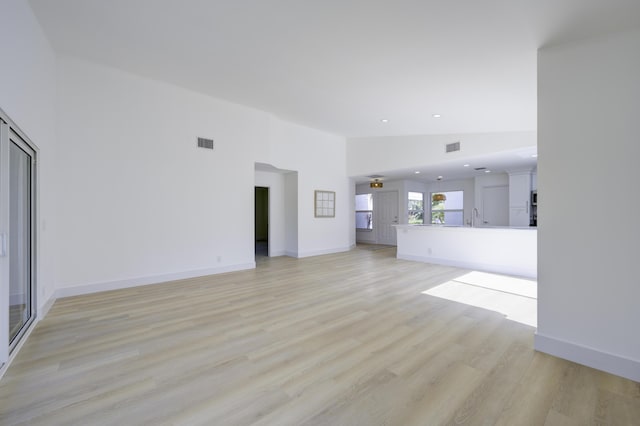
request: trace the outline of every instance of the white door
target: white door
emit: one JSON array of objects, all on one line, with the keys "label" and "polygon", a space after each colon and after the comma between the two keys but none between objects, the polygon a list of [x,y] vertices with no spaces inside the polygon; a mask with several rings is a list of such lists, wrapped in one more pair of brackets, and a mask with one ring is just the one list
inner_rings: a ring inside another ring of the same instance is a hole
[{"label": "white door", "polygon": [[477,225],[481,226],[509,226],[509,190],[508,186],[483,187],[482,210],[483,213],[482,222]]},{"label": "white door", "polygon": [[396,233],[396,229],[393,225],[398,224],[398,191],[387,191],[376,193],[376,197],[374,203],[375,213],[373,220],[373,226],[378,229],[378,244],[397,245]]}]

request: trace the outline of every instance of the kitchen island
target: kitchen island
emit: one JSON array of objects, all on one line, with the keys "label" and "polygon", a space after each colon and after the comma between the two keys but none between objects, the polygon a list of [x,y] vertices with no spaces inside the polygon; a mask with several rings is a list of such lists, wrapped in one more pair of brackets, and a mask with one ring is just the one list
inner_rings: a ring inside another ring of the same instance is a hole
[{"label": "kitchen island", "polygon": [[537,231],[535,227],[520,228],[508,227],[469,227],[434,225],[395,225],[397,232],[397,258],[407,260],[447,265],[476,270],[520,276],[537,279]]}]

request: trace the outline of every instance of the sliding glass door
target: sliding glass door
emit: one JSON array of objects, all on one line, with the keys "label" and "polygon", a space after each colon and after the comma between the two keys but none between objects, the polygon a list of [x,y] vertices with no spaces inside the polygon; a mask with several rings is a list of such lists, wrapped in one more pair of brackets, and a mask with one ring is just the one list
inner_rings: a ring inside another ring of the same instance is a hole
[{"label": "sliding glass door", "polygon": [[32,208],[33,190],[32,167],[35,153],[16,135],[12,133],[10,141],[10,166],[9,193],[10,191],[9,210],[10,225],[9,232],[10,285],[9,308],[10,315],[9,322],[9,338],[12,345],[16,343],[17,338],[33,318],[33,310],[32,249]]},{"label": "sliding glass door", "polygon": [[35,318],[35,231],[35,152],[28,142],[10,122],[6,117],[0,117],[0,256],[0,300],[2,316],[0,320],[0,364],[5,363],[10,354]]}]

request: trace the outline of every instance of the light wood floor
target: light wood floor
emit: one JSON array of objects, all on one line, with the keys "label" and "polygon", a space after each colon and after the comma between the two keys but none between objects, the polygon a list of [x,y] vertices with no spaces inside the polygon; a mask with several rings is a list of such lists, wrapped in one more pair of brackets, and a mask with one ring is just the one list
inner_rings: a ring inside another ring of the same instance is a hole
[{"label": "light wood floor", "polygon": [[356,249],[349,253],[302,259],[283,258],[261,259],[255,270],[57,300],[48,316],[40,322],[0,383],[0,424],[67,425],[201,424],[206,425],[419,425],[462,424],[541,425],[640,424],[640,384],[532,351],[533,328],[505,319],[502,314],[423,294],[426,290],[466,273],[454,268],[395,260],[395,249],[373,250]]}]

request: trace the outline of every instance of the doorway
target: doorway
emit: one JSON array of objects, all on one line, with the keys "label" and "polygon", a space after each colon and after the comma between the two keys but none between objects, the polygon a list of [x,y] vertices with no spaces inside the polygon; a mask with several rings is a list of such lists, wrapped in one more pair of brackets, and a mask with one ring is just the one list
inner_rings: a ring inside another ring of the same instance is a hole
[{"label": "doorway", "polygon": [[398,213],[399,209],[398,198],[398,191],[376,192],[374,204],[375,213],[374,218],[374,227],[377,226],[378,232],[378,236],[377,240],[378,244],[391,245],[397,245],[397,232],[394,225],[398,224]]},{"label": "doorway", "polygon": [[494,186],[484,187],[482,193],[482,222],[481,226],[509,226],[509,186],[500,186]]},{"label": "doorway", "polygon": [[30,142],[11,122],[0,110],[0,311],[9,313],[0,317],[0,365],[6,362],[11,352],[16,348],[36,317],[35,266],[35,247],[36,153]]},{"label": "doorway", "polygon": [[255,187],[255,246],[255,253],[256,257],[260,256],[265,257],[269,256],[269,187]]}]

